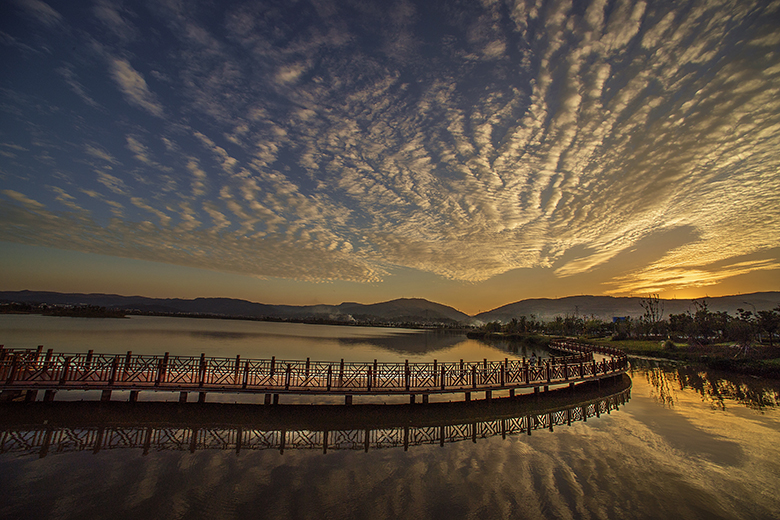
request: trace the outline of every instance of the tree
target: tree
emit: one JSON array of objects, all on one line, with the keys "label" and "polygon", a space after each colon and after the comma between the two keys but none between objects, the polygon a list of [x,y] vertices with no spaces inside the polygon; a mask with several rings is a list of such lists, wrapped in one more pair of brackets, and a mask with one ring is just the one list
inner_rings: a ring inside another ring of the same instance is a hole
[{"label": "tree", "polygon": [[754,340],[756,328],[753,313],[739,308],[738,311],[738,316],[730,321],[727,331],[727,337],[731,340],[736,342],[745,355]]},{"label": "tree", "polygon": [[770,348],[773,344],[773,337],[777,332],[780,327],[780,305],[775,309],[767,311],[763,310],[757,312],[756,326],[760,332],[766,332],[769,339]]},{"label": "tree", "polygon": [[684,337],[688,338],[690,343],[694,334],[694,323],[693,316],[689,313],[673,314],[669,314],[669,333],[679,337]]},{"label": "tree", "polygon": [[651,335],[658,334],[659,332],[659,324],[663,321],[664,303],[659,294],[651,294],[646,298],[641,300],[640,305],[645,311],[641,319],[642,322],[647,325],[647,333]]}]

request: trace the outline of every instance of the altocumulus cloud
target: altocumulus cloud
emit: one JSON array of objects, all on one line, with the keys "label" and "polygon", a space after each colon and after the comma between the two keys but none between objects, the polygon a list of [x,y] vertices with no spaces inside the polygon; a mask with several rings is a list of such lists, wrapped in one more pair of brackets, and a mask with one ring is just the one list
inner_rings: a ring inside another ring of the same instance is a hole
[{"label": "altocumulus cloud", "polygon": [[119,58],[113,58],[110,62],[110,71],[113,78],[130,103],[144,109],[155,116],[161,117],[163,113],[162,105],[157,101],[154,95],[148,88],[147,84],[142,75],[133,68],[127,60]]},{"label": "altocumulus cloud", "polygon": [[[654,291],[714,283],[729,276],[779,267],[777,260],[744,260],[777,247],[780,225],[780,71],[779,3],[742,0],[545,2],[541,1],[469,2],[301,2],[288,6],[255,1],[224,4],[86,2],[57,11],[40,0],[19,1],[11,16],[23,21],[2,23],[9,60],[2,145],[13,152],[2,157],[3,206],[0,239],[267,276],[312,280],[377,281],[397,267],[409,267],[457,280],[480,281],[513,269],[544,266],[562,277],[595,269],[659,233],[692,228],[691,241],[665,250],[638,271],[616,274],[610,289],[613,293]],[[22,64],[30,62],[49,74],[51,85],[30,84]]]}]

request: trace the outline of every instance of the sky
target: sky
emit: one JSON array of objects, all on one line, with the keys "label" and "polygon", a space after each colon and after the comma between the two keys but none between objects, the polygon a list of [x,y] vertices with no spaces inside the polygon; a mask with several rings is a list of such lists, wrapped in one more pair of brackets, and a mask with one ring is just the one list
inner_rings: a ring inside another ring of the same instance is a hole
[{"label": "sky", "polygon": [[780,290],[780,1],[724,0],[663,1],[421,0],[148,1],[8,0],[0,8],[0,290],[46,290],[189,298],[215,296],[297,305],[351,301],[371,303],[402,297],[427,298],[472,314],[523,299],[585,294],[682,298]]}]

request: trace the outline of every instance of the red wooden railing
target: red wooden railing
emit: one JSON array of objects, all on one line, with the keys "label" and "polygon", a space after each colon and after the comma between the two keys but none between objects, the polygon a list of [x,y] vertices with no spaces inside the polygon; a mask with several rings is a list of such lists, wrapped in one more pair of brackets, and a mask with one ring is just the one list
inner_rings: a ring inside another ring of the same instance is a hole
[{"label": "red wooden railing", "polygon": [[[361,362],[296,360],[224,358],[200,356],[188,356],[116,354],[80,353],[56,353],[52,350],[17,350],[0,348],[0,390],[63,389],[98,390],[141,390],[317,394],[355,395],[376,394],[428,394],[526,388],[575,383],[619,375],[628,370],[627,357],[618,350],[567,341],[554,341],[550,347],[568,354],[532,363],[529,359],[469,362],[395,363]],[[600,360],[593,358],[594,351],[606,357]]]}]

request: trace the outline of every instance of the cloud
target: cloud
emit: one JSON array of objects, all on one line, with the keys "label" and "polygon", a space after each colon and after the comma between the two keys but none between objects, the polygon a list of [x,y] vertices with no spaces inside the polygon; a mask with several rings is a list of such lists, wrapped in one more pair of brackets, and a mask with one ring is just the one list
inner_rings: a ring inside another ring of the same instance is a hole
[{"label": "cloud", "polygon": [[627,275],[616,277],[610,284],[606,294],[620,295],[631,294],[647,294],[676,291],[694,288],[703,288],[715,285],[727,279],[753,272],[771,270],[780,271],[780,259],[767,259],[755,261],[740,262],[729,264],[676,267],[655,265]]},{"label": "cloud", "polygon": [[164,112],[163,107],[152,92],[148,88],[147,84],[142,75],[133,68],[127,60],[119,58],[112,58],[109,64],[110,72],[111,76],[120,88],[129,103],[145,110],[152,115],[159,117],[163,117]]},{"label": "cloud", "polygon": [[131,197],[130,200],[132,204],[139,208],[149,212],[156,216],[160,220],[160,224],[165,227],[166,227],[170,224],[171,220],[170,216],[167,215],[161,211],[153,207],[148,204],[143,200],[137,197]]},{"label": "cloud", "polygon": [[203,209],[207,212],[213,223],[213,227],[209,230],[214,233],[218,232],[225,228],[229,227],[231,223],[223,213],[219,211],[219,209],[217,205],[211,202],[205,202],[203,205]]},{"label": "cloud", "polygon": [[29,198],[23,194],[13,190],[3,190],[2,192],[5,196],[14,201],[18,203],[29,210],[34,211],[42,210],[46,207],[39,202]]},{"label": "cloud", "polygon": [[49,27],[55,27],[61,24],[63,20],[62,16],[55,10],[46,3],[40,0],[15,0],[16,4],[23,8],[28,14],[36,19],[40,22]]},{"label": "cloud", "polygon": [[23,43],[18,39],[3,31],[0,31],[0,40],[4,45],[22,50],[26,52],[33,53],[39,52],[33,47],[29,45]]},{"label": "cloud", "polygon": [[93,157],[109,163],[113,165],[117,164],[118,162],[111,154],[101,147],[99,145],[87,143],[84,147],[87,154]]},{"label": "cloud", "polygon": [[[695,228],[692,239],[629,273],[615,272],[613,291],[709,281],[719,265],[726,274],[768,269],[761,262],[735,267],[737,258],[768,250],[780,234],[778,77],[780,55],[770,52],[779,34],[764,3],[695,0],[687,4],[596,0],[589,2],[515,2],[506,9],[492,1],[449,7],[435,14],[398,4],[398,10],[367,3],[345,16],[334,4],[300,2],[266,12],[261,4],[228,7],[216,22],[175,2],[162,3],[147,13],[130,4],[98,3],[93,12],[111,33],[93,35],[109,58],[110,74],[129,104],[161,119],[154,126],[140,121],[134,108],[119,113],[112,127],[85,112],[72,117],[72,128],[86,138],[75,154],[93,166],[99,184],[115,201],[91,196],[83,206],[97,215],[108,205],[116,218],[107,228],[81,222],[71,231],[92,248],[108,235],[120,237],[110,246],[121,253],[197,263],[256,275],[308,279],[376,280],[398,266],[474,283],[518,268],[547,267],[560,278],[611,265],[660,229]],[[25,103],[8,102],[43,146],[30,146],[39,155],[45,147],[58,172],[82,182],[80,171],[64,158],[73,145],[48,126],[34,126],[32,114],[48,103],[27,97]],[[57,73],[88,105],[99,86],[74,59]],[[156,55],[130,54],[127,42],[153,36],[143,23],[151,15],[148,26],[168,30]],[[131,63],[148,63],[176,96],[175,103],[154,92]],[[36,193],[31,182],[19,180],[14,193]],[[33,207],[14,199],[19,215]],[[177,257],[163,239],[182,249]],[[58,105],[50,113],[72,113]],[[57,233],[42,234],[58,244]]]},{"label": "cloud", "polygon": [[306,70],[308,66],[304,63],[295,63],[293,64],[285,65],[275,74],[275,80],[280,84],[285,84],[297,81]]},{"label": "cloud", "polygon": [[121,178],[117,177],[106,172],[105,171],[97,170],[97,179],[100,184],[102,184],[111,191],[119,195],[127,195],[130,191],[130,190]]},{"label": "cloud", "polygon": [[207,175],[200,167],[196,158],[190,157],[187,163],[187,169],[191,172],[194,179],[192,182],[192,193],[193,197],[198,197],[203,195],[207,192],[205,190]]},{"label": "cloud", "polygon": [[154,162],[150,157],[148,149],[142,144],[139,140],[132,136],[127,136],[126,139],[127,144],[127,148],[133,152],[136,159],[145,164],[150,165],[154,164]]},{"label": "cloud", "polygon": [[111,32],[115,36],[122,41],[127,42],[133,40],[137,37],[137,32],[133,25],[124,18],[121,5],[107,0],[103,0],[96,3],[92,10],[94,14]]},{"label": "cloud", "polygon": [[207,149],[212,152],[221,165],[224,172],[229,175],[233,175],[235,166],[239,162],[235,158],[230,156],[224,148],[217,145],[212,139],[200,132],[195,132],[194,135],[203,145]]},{"label": "cloud", "polygon": [[87,92],[85,88],[74,72],[72,66],[65,66],[56,70],[63,78],[70,89],[88,105],[94,108],[102,108],[100,104],[91,97]]}]

